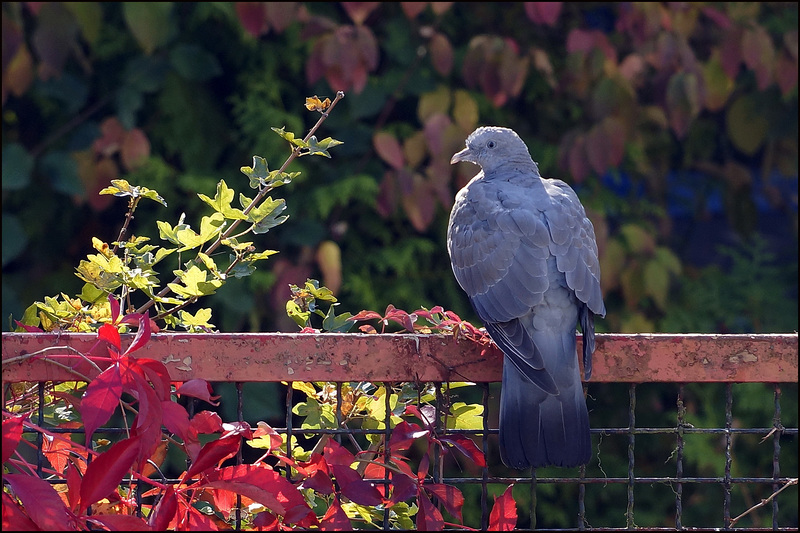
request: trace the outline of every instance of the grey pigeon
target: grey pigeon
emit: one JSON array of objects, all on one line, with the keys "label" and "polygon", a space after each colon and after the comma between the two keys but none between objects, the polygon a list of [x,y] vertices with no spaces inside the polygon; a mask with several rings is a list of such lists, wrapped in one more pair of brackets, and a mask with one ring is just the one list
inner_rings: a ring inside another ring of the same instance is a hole
[{"label": "grey pigeon", "polygon": [[594,348],[594,315],[606,315],[601,291],[598,253],[593,226],[573,189],[562,180],[542,178],[523,140],[512,129],[497,127],[479,127],[466,139],[466,148],[452,156],[451,164],[467,160],[483,169],[457,194],[448,225],[447,244],[454,275],[494,342],[504,353],[499,425],[501,459],[507,466],[518,469],[551,465],[570,467],[588,463],[591,453],[589,419],[577,361],[576,326],[580,321],[583,337],[583,359],[586,379],[591,378],[591,359]]}]

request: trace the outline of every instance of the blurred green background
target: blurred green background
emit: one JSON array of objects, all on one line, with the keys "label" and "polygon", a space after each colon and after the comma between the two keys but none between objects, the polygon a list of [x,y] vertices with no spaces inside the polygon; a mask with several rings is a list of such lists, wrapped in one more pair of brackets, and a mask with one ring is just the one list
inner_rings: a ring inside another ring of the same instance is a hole
[{"label": "blurred green background", "polygon": [[[287,144],[269,128],[283,126],[301,136],[319,117],[303,107],[307,96],[347,93],[318,134],[345,142],[331,151],[332,159],[302,158],[289,168],[303,175],[275,195],[287,199],[289,221],[257,239],[256,247],[281,251],[249,277],[232,281],[199,305],[214,308],[212,321],[222,331],[297,331],[284,312],[290,286],[314,277],[336,292],[342,311],[383,310],[389,303],[407,311],[440,305],[476,321],[451,272],[445,245],[446,222],[455,192],[478,170],[466,163],[453,168],[448,160],[477,125],[504,125],[518,131],[546,177],[561,177],[577,190],[596,228],[608,316],[596,324],[599,332],[764,333],[798,330],[798,97],[798,7],[796,3],[358,3],[146,3],[3,3],[2,302],[4,332],[33,301],[64,293],[74,297],[84,284],[73,271],[91,249],[92,236],[109,243],[119,234],[126,200],[96,194],[115,177],[159,191],[169,208],[148,201],[137,210],[131,232],[158,240],[157,219],[175,224],[183,212],[194,225],[208,210],[196,193],[212,195],[220,179],[243,191],[248,180],[238,169],[262,155],[274,169],[288,156]],[[771,389],[764,389],[764,410],[741,414],[744,425],[771,426]],[[796,386],[784,395],[784,425],[797,424]],[[652,401],[674,414],[674,393],[657,389]],[[797,506],[785,513],[797,525]]]}]

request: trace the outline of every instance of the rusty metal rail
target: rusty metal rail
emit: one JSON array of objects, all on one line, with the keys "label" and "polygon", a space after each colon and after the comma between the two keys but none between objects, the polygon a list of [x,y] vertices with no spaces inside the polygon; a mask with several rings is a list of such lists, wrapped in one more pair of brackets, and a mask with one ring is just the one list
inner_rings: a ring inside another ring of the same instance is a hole
[{"label": "rusty metal rail", "polygon": [[[589,389],[590,394],[617,394],[612,407],[607,401],[603,408],[617,410],[619,423],[612,427],[591,426],[597,453],[588,466],[577,469],[542,469],[520,476],[497,465],[464,471],[459,464],[433,474],[432,482],[480,488],[480,521],[470,525],[486,529],[491,501],[490,487],[515,485],[522,495],[520,527],[543,526],[552,530],[586,529],[616,531],[643,528],[650,530],[695,530],[699,527],[745,530],[797,530],[797,507],[784,503],[797,500],[797,420],[782,415],[781,404],[797,395],[798,369],[798,334],[734,335],[599,334]],[[494,345],[488,347],[442,335],[290,334],[200,334],[158,333],[134,355],[164,361],[174,382],[195,378],[236,384],[238,420],[243,420],[244,382],[336,381],[338,397],[343,382],[366,381],[375,383],[472,381],[483,389],[483,430],[444,429],[437,424],[437,431],[469,435],[487,454],[497,437],[496,415],[489,401],[497,401],[497,382],[501,381],[502,355]],[[96,343],[96,334],[50,334],[2,333],[2,383],[72,381],[77,378],[68,370],[35,358],[34,354],[61,354],[88,353]],[[735,398],[748,386],[758,387],[761,400],[773,405],[770,419],[759,418],[754,427],[739,427],[733,407],[745,404]],[[332,435],[341,438],[361,433],[384,433],[389,430],[369,430],[346,427],[325,430],[303,429],[294,421],[292,387],[286,387],[284,427],[274,429],[292,435]],[[714,389],[713,409],[720,424],[695,428],[685,406],[697,400],[698,386]],[[576,507],[567,511],[576,521],[564,529],[548,515],[548,496],[566,494]],[[687,455],[698,447],[698,439],[713,439],[715,470],[700,472]],[[661,490],[667,510],[656,523],[641,524],[648,510],[643,507],[643,494]],[[663,384],[663,415],[655,425],[647,407],[640,405],[653,383]],[[734,444],[745,439],[761,439],[756,463],[745,468]],[[740,519],[760,506],[770,515],[772,527],[744,527]],[[718,518],[711,524],[697,524],[692,509],[698,500],[715,509]],[[625,516],[603,517],[596,505],[609,497],[626,507]],[[666,457],[671,466],[647,463],[658,438],[658,464]],[[437,412],[448,400],[437,385]],[[121,345],[127,348],[134,336],[126,334]],[[89,365],[79,371],[93,378]],[[114,434],[122,428],[104,428],[104,432]],[[435,461],[453,461],[439,454]],[[384,425],[390,426],[388,406]]]},{"label": "rusty metal rail", "polygon": [[[496,382],[501,380],[502,354],[493,345],[481,354],[482,346],[443,335],[237,333],[203,334],[159,333],[154,335],[145,347],[136,352],[137,356],[160,360],[166,364],[174,381],[183,381],[197,377],[212,381],[245,382],[310,381],[457,381]],[[769,383],[798,382],[798,334],[742,335],[598,334],[591,383],[694,382],[754,382]],[[74,380],[74,375],[44,361],[31,361],[26,357],[47,347],[49,356],[59,352],[51,347],[66,346],[86,354],[96,342],[96,335],[71,333],[53,334],[2,333],[3,382]],[[123,336],[124,349],[134,336]]]}]

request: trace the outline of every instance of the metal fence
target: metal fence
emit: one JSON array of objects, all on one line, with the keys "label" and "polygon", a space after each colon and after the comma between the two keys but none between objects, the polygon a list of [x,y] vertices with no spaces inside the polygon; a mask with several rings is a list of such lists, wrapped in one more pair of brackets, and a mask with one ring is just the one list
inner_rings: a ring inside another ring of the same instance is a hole
[{"label": "metal fence", "polygon": [[[590,529],[599,531],[629,529],[684,530],[701,529],[796,530],[798,523],[797,335],[598,335],[593,380],[586,384],[595,453],[587,466],[573,469],[549,468],[523,472],[506,469],[498,460],[496,424],[501,355],[493,348],[483,354],[478,346],[441,336],[395,335],[156,335],[142,355],[164,361],[177,382],[201,376],[227,392],[222,398],[238,421],[246,421],[247,403],[270,393],[282,412],[279,432],[294,436],[318,438],[326,433],[357,452],[364,448],[366,433],[390,435],[392,409],[386,393],[385,429],[363,429],[343,424],[342,383],[362,382],[392,388],[406,381],[435,391],[436,434],[460,433],[471,437],[487,457],[488,465],[482,468],[459,463],[455,456],[437,449],[428,481],[456,486],[465,494],[464,521],[466,528],[487,528],[494,497],[512,483],[519,511],[518,528],[552,530]],[[39,424],[44,424],[43,400],[46,383],[71,379],[61,369],[23,357],[46,346],[65,345],[84,352],[95,337],[71,334],[48,338],[21,334],[3,334],[3,385],[24,381],[39,382]],[[291,386],[293,380],[336,383],[336,429],[303,429],[292,409],[303,397]],[[465,399],[483,406],[480,429],[447,429],[441,421],[454,399]],[[42,435],[37,435],[39,473],[44,463]],[[474,385],[449,391],[449,382],[473,381]],[[379,527],[390,528],[388,508]],[[106,434],[122,433],[123,428],[103,428]],[[373,481],[389,485],[389,478]],[[240,451],[237,461],[247,461]],[[753,420],[765,423],[745,425]]]}]

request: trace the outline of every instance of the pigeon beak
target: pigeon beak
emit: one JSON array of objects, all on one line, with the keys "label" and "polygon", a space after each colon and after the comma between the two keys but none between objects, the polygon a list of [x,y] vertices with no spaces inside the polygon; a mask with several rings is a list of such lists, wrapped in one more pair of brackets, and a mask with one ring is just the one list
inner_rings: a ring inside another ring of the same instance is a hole
[{"label": "pigeon beak", "polygon": [[453,164],[464,161],[473,162],[472,155],[473,155],[468,146],[467,147],[453,155],[451,159],[450,163]]}]

